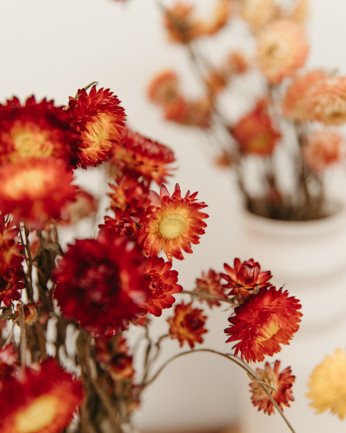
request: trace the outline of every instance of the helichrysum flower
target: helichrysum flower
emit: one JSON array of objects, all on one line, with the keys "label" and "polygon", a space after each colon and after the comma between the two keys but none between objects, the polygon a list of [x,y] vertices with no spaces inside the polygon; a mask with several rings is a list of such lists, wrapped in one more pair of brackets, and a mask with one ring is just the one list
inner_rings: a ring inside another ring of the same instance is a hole
[{"label": "helichrysum flower", "polygon": [[53,294],[65,317],[77,320],[87,330],[102,334],[109,331],[120,331],[127,327],[129,321],[133,321],[144,312],[144,305],[146,298],[146,291],[143,278],[144,265],[144,259],[133,243],[126,238],[107,231],[101,230],[97,239],[88,239],[78,240],[69,246],[67,251],[59,261],[54,273],[56,284]]},{"label": "helichrysum flower", "polygon": [[257,295],[252,295],[242,304],[235,308],[235,314],[228,319],[231,326],[225,329],[225,333],[230,336],[226,342],[238,341],[234,346],[236,356],[239,351],[242,358],[248,362],[253,361],[263,361],[266,355],[271,356],[281,350],[281,345],[289,343],[294,334],[299,328],[299,324],[302,314],[298,311],[301,307],[298,300],[292,296],[288,297],[288,292],[281,289],[277,290],[274,286],[267,288],[262,288]]},{"label": "helichrysum flower", "polygon": [[301,121],[303,120],[316,121],[329,125],[340,125],[346,122],[346,77],[330,74],[317,70],[312,70],[296,78],[288,89],[282,103],[283,114],[288,117]]},{"label": "helichrysum flower", "polygon": [[192,253],[191,244],[198,244],[200,237],[205,231],[206,223],[202,220],[208,217],[208,215],[199,211],[207,206],[202,202],[198,202],[196,198],[197,192],[192,194],[188,191],[184,197],[181,196],[181,190],[177,183],[174,193],[170,195],[166,187],[162,185],[160,191],[160,195],[152,191],[151,196],[153,204],[146,209],[140,217],[139,223],[141,227],[138,241],[143,247],[146,254],[150,256],[157,256],[162,249],[170,261],[174,257],[183,261],[182,250],[188,253]]},{"label": "helichrysum flower", "polygon": [[174,100],[179,96],[180,92],[179,79],[177,75],[174,71],[170,70],[165,70],[156,74],[151,80],[148,87],[148,96],[151,101],[164,106]]},{"label": "helichrysum flower", "polygon": [[109,158],[115,145],[121,141],[124,132],[125,124],[125,111],[121,106],[118,98],[108,89],[102,89],[96,90],[96,86],[93,86],[89,93],[84,89],[78,90],[76,98],[70,98],[69,105],[69,111],[74,123],[80,132],[82,141],[80,146],[79,161],[78,165],[84,168],[88,166],[96,166]]},{"label": "helichrysum flower", "polygon": [[225,292],[226,285],[222,283],[222,278],[221,274],[210,268],[207,273],[203,271],[200,277],[196,279],[196,285],[194,290],[198,293],[205,294],[211,297],[210,298],[201,296],[199,299],[201,302],[205,301],[209,307],[220,306],[221,304],[219,300],[212,298],[216,298],[227,299]]},{"label": "helichrysum flower", "polygon": [[[257,368],[256,372],[260,380],[271,386],[266,389],[282,410],[284,405],[290,407],[290,402],[294,401],[292,387],[295,380],[290,367],[285,368],[284,370],[280,371],[280,361],[276,360],[273,366],[266,361],[264,368]],[[251,399],[254,406],[258,406],[258,411],[262,410],[270,416],[274,411],[274,405],[260,385],[256,381],[250,382],[250,390],[252,394],[252,398]]]},{"label": "helichrysum flower", "polygon": [[148,296],[145,302],[145,305],[148,310],[148,312],[156,316],[160,316],[162,313],[162,309],[170,308],[176,300],[172,295],[182,291],[182,286],[178,284],[178,275],[177,271],[171,269],[173,263],[169,262],[165,262],[162,258],[153,257],[147,259],[144,274],[145,282],[148,292]]},{"label": "helichrysum flower", "polygon": [[253,32],[257,32],[267,25],[277,16],[278,12],[278,7],[275,0],[243,0],[240,4],[240,13],[243,20],[248,24],[250,28]]},{"label": "helichrysum flower", "polygon": [[24,104],[20,103],[19,99],[15,97],[7,101],[5,105],[0,105],[0,161],[3,162],[9,161],[14,163],[22,159],[31,158],[42,158],[51,157],[63,160],[68,165],[74,166],[76,162],[78,145],[80,141],[78,132],[73,126],[69,115],[64,108],[55,106],[53,101],[48,101],[44,99],[38,103],[33,95],[26,100]]},{"label": "helichrysum flower", "polygon": [[275,21],[262,30],[258,36],[256,51],[256,59],[258,67],[271,84],[276,84],[281,82],[284,78],[293,76],[299,68],[303,66],[308,55],[309,47],[303,28],[292,20],[287,20],[281,19]]},{"label": "helichrysum flower", "polygon": [[72,171],[68,171],[64,162],[52,157],[46,158],[27,158],[15,164],[11,163],[7,163],[0,166],[0,181],[1,185],[0,194],[0,206],[2,211],[6,214],[12,214],[15,222],[24,221],[34,228],[41,228],[50,219],[60,219],[64,207],[70,202],[74,200],[76,190],[76,186],[72,185],[73,177]]},{"label": "helichrysum flower", "polygon": [[123,174],[138,177],[143,177],[148,185],[152,180],[159,184],[165,181],[167,176],[170,176],[172,168],[169,165],[175,161],[174,152],[166,146],[158,142],[145,137],[140,134],[130,130],[126,129],[124,136],[120,145],[115,146],[113,152],[112,163],[115,164],[119,171]]},{"label": "helichrysum flower", "polygon": [[310,404],[319,414],[328,410],[332,413],[336,415],[341,419],[345,418],[346,414],[346,377],[345,373],[346,369],[346,353],[338,347],[332,355],[327,355],[319,365],[312,371],[308,385],[309,391],[306,396],[311,400]]},{"label": "helichrysum flower", "polygon": [[276,130],[268,113],[267,104],[266,100],[260,100],[252,111],[240,119],[234,126],[229,129],[231,133],[239,145],[239,149],[242,153],[262,156],[266,156],[272,154],[278,141],[281,137],[281,134]]},{"label": "helichrysum flower", "polygon": [[173,316],[167,319],[170,326],[169,331],[170,337],[178,340],[181,347],[186,341],[192,349],[196,343],[201,343],[203,340],[202,334],[206,333],[207,329],[204,327],[207,317],[203,313],[202,309],[193,308],[191,303],[187,304],[183,303],[176,305]]},{"label": "helichrysum flower", "polygon": [[0,410],[0,432],[5,433],[60,433],[70,422],[74,413],[81,404],[83,397],[82,385],[69,373],[65,372],[52,358],[40,363],[39,369],[27,368],[23,371],[19,371],[16,376],[10,376],[3,380],[0,392],[1,403]]},{"label": "helichrysum flower", "polygon": [[235,258],[233,268],[225,262],[224,267],[226,273],[222,273],[221,275],[227,282],[225,286],[227,288],[231,288],[227,295],[240,295],[243,297],[247,297],[261,288],[265,288],[270,285],[269,280],[271,279],[272,275],[270,271],[261,271],[261,267],[259,263],[251,259],[241,262],[239,258]]},{"label": "helichrysum flower", "polygon": [[331,165],[340,162],[341,158],[345,155],[344,147],[345,147],[341,136],[337,133],[330,130],[325,129],[323,130],[317,130],[307,135],[305,144],[302,149],[303,156],[306,163],[308,165],[316,172],[322,172]]}]

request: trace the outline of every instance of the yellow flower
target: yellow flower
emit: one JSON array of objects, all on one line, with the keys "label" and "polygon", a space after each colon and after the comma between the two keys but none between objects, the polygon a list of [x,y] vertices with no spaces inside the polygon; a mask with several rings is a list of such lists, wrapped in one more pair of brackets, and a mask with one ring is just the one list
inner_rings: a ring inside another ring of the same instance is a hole
[{"label": "yellow flower", "polygon": [[327,355],[324,359],[313,371],[310,377],[310,381],[308,385],[310,391],[306,396],[313,401],[309,404],[318,411],[316,413],[321,413],[329,409],[330,409],[331,413],[338,415],[341,420],[346,416],[346,377],[345,373],[346,369],[346,353],[341,349],[339,348],[335,350],[334,355]]}]

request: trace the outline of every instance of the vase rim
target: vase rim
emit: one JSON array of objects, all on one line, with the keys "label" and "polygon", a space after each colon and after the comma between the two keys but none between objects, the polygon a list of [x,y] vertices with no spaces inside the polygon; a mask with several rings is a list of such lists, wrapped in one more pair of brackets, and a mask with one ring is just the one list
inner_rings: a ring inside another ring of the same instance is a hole
[{"label": "vase rim", "polygon": [[268,218],[263,216],[257,215],[245,209],[243,215],[245,223],[255,229],[272,233],[276,232],[281,234],[285,233],[289,235],[297,234],[299,235],[303,234],[310,235],[326,233],[337,230],[343,226],[346,226],[346,207],[344,203],[340,201],[332,201],[328,203],[326,215],[327,216],[311,220],[301,220],[297,221],[293,220],[280,220]]}]

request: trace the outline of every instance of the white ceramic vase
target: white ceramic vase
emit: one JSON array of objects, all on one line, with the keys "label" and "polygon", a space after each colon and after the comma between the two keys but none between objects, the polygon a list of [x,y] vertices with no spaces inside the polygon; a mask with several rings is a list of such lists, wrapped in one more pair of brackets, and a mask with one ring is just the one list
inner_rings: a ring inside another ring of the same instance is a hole
[{"label": "white ceramic vase", "polygon": [[[300,329],[293,338],[289,346],[284,346],[282,351],[268,360],[281,359],[282,368],[290,365],[296,377],[294,388],[295,402],[284,411],[297,433],[313,432],[318,433],[341,433],[346,431],[346,422],[329,413],[316,415],[305,395],[307,391],[307,383],[312,370],[328,354],[332,354],[337,347],[346,348],[346,214],[344,206],[338,206],[330,216],[323,219],[306,222],[275,221],[244,212],[239,221],[240,230],[237,241],[239,258],[243,261],[252,258],[260,263],[263,270],[270,270],[274,276],[273,283],[278,287],[285,286],[289,293],[301,300],[303,316]],[[279,433],[290,431],[278,414],[269,416],[259,412],[252,406],[246,378],[242,375],[240,379],[241,406],[240,419],[244,433]],[[253,363],[253,367],[262,366]]]}]

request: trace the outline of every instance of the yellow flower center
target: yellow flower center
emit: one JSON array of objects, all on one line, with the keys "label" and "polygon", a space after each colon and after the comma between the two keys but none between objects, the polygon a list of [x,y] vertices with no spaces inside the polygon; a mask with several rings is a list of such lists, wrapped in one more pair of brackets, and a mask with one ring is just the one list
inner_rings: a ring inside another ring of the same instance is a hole
[{"label": "yellow flower center", "polygon": [[167,239],[174,239],[180,236],[184,231],[186,224],[186,219],[181,215],[175,214],[171,214],[166,216],[160,221],[159,226],[159,231],[162,236]]},{"label": "yellow flower center", "polygon": [[34,402],[25,409],[19,413],[16,419],[15,428],[18,433],[34,433],[42,429],[52,423],[57,414],[58,402],[55,396],[43,395],[35,400]]},{"label": "yellow flower center", "polygon": [[258,342],[260,343],[264,341],[266,341],[273,337],[280,329],[280,328],[276,323],[272,321],[269,325],[269,326],[263,328],[262,331],[262,336],[258,338]]},{"label": "yellow flower center", "polygon": [[7,195],[13,198],[19,198],[28,192],[33,193],[38,193],[42,191],[44,187],[46,179],[46,176],[42,170],[33,168],[16,174],[11,178],[7,181],[3,187]]},{"label": "yellow flower center", "polygon": [[53,153],[54,147],[52,143],[47,139],[47,132],[40,130],[29,130],[20,128],[12,131],[12,136],[14,143],[14,147],[16,152],[16,156],[23,157],[45,157],[49,156]]},{"label": "yellow flower center", "polygon": [[107,114],[101,113],[94,120],[87,123],[86,127],[85,138],[84,142],[89,146],[82,150],[83,154],[88,154],[95,155],[100,149],[105,147],[106,143],[108,148],[112,145],[111,141],[109,141],[110,129],[110,118]]}]

